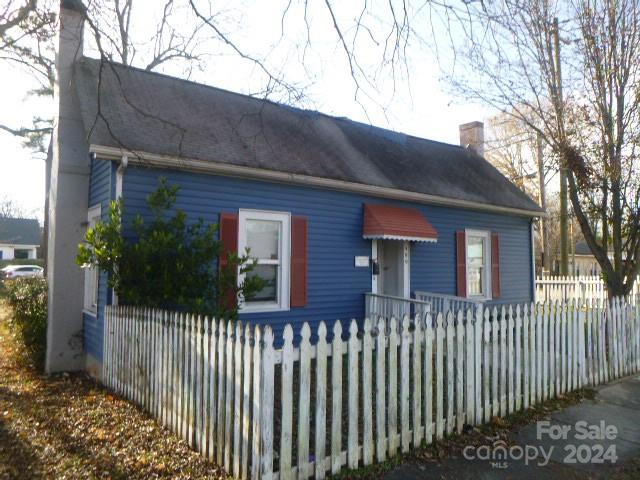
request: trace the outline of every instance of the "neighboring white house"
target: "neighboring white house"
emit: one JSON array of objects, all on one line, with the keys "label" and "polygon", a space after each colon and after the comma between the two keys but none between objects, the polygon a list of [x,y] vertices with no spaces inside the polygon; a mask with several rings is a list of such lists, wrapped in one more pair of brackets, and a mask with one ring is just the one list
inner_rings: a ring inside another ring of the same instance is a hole
[{"label": "neighboring white house", "polygon": [[37,219],[5,218],[0,218],[0,260],[27,259],[33,259],[37,258],[37,249],[40,245],[41,235],[40,227]]}]

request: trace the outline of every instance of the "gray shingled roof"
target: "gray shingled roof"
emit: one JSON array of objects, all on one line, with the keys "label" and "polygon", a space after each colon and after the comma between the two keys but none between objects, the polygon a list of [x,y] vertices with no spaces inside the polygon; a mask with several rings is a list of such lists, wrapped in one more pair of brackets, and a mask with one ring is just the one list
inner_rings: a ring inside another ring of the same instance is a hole
[{"label": "gray shingled roof", "polygon": [[37,219],[8,218],[0,217],[0,243],[18,245],[40,245],[41,239],[41,233],[38,221]]},{"label": "gray shingled roof", "polygon": [[[540,212],[540,208],[485,160],[468,149],[403,134],[341,118],[332,117],[321,113],[294,108],[167,76],[110,63],[84,58],[76,64],[76,87],[89,143],[159,154],[224,163],[392,188],[478,203]],[[99,83],[100,112],[108,122],[96,115]]]}]

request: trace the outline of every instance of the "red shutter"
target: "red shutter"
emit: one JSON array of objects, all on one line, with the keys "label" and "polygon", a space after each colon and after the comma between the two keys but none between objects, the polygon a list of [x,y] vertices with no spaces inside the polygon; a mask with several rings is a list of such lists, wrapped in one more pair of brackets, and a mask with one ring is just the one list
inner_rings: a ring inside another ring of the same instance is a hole
[{"label": "red shutter", "polygon": [[[222,213],[220,216],[219,230],[220,228],[220,240],[222,244],[221,254],[219,258],[219,266],[220,270],[224,268],[228,265],[228,254],[237,252],[238,248],[238,215],[234,213]],[[232,288],[222,293],[221,300],[226,308],[230,309],[235,308],[237,302],[236,289]]]},{"label": "red shutter", "polygon": [[291,266],[290,307],[304,307],[307,303],[307,266],[308,248],[307,231],[308,221],[306,217],[292,216],[291,237]]},{"label": "red shutter", "polygon": [[466,238],[465,231],[456,231],[456,266],[457,288],[457,296],[462,297],[467,297],[466,266]]},{"label": "red shutter", "polygon": [[499,242],[499,238],[498,234],[491,234],[491,268],[492,290],[492,298],[499,298],[501,295],[500,263]]}]

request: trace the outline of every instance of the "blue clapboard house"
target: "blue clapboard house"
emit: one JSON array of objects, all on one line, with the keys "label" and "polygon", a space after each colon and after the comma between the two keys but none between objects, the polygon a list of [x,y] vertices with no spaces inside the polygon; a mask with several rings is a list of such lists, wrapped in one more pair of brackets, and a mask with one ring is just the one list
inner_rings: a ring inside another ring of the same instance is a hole
[{"label": "blue clapboard house", "polygon": [[[107,215],[109,202],[121,196],[125,202],[125,227],[136,214],[149,215],[146,197],[157,188],[160,176],[180,187],[177,207],[220,226],[220,235],[227,251],[249,248],[258,265],[256,272],[268,282],[256,298],[241,305],[241,320],[273,325],[277,336],[287,322],[296,325],[377,315],[414,313],[430,304],[434,310],[448,306],[468,308],[480,302],[494,304],[532,301],[534,293],[533,224],[541,209],[481,156],[482,124],[477,122],[460,127],[463,146],[440,143],[313,111],[299,109],[155,73],[78,56],[68,63],[69,92],[86,145],[88,184],[85,228]],[[82,338],[88,366],[101,364],[104,306],[114,301],[103,276],[88,270],[83,274]],[[59,264],[63,246],[53,242]],[[72,260],[77,243],[68,246]],[[54,272],[52,281],[60,283]]]}]

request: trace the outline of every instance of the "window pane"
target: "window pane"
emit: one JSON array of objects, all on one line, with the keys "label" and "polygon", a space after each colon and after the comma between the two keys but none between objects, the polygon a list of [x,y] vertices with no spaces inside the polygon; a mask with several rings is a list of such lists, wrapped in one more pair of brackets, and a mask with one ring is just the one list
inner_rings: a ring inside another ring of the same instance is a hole
[{"label": "window pane", "polygon": [[483,295],[485,292],[485,243],[483,237],[469,237],[468,241],[467,252],[468,291],[469,295]]},{"label": "window pane", "polygon": [[277,296],[278,266],[276,265],[257,265],[252,272],[247,275],[250,278],[258,276],[266,282],[264,288],[251,298],[248,302],[278,302]]},{"label": "window pane", "polygon": [[21,249],[15,249],[14,252],[14,258],[17,259],[28,259],[29,257],[29,250]]},{"label": "window pane", "polygon": [[467,255],[469,259],[477,259],[481,261],[484,256],[484,243],[483,238],[475,237],[470,237],[468,241],[468,250]]},{"label": "window pane", "polygon": [[481,268],[469,268],[468,271],[469,295],[483,295],[484,291],[484,283],[483,279],[484,275],[484,268],[480,267]]},{"label": "window pane", "polygon": [[280,222],[260,220],[247,220],[246,224],[247,234],[247,246],[250,250],[250,255],[254,258],[278,260],[279,248]]}]

